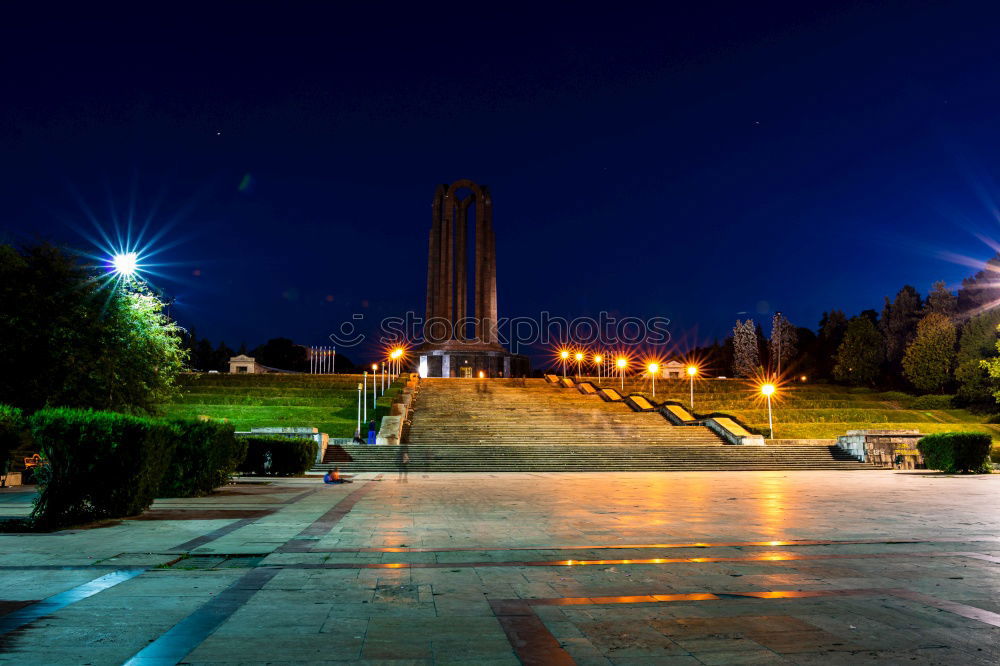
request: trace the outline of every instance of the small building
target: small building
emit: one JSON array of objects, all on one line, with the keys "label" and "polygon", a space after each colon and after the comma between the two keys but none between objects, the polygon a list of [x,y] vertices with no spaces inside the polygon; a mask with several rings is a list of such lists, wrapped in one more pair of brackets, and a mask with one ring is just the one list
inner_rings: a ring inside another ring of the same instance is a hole
[{"label": "small building", "polygon": [[261,372],[256,363],[255,358],[242,354],[230,358],[229,362],[230,370],[230,374],[255,374]]},{"label": "small building", "polygon": [[676,360],[670,360],[660,365],[660,378],[665,379],[678,379],[686,377],[686,365]]}]

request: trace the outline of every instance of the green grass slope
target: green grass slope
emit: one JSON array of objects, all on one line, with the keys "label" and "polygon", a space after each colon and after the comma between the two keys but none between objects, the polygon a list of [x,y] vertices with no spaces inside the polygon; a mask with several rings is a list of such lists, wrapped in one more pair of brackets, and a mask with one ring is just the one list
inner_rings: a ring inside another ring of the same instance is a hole
[{"label": "green grass slope", "polygon": [[[927,409],[923,405],[945,406],[948,401],[932,396],[918,397],[899,392],[882,392],[825,384],[790,384],[779,389],[773,401],[774,437],[780,439],[831,439],[854,429],[916,429],[923,433],[951,431],[967,431],[987,433],[1000,440],[1000,426],[984,422],[988,417],[960,409],[947,408]],[[727,412],[765,433],[767,428],[767,404],[750,382],[734,379],[704,379],[695,381],[695,409],[696,413]],[[677,400],[687,405],[689,398],[688,380],[658,380],[656,384],[656,400]],[[652,397],[652,387],[649,379],[625,379],[625,393],[633,392]],[[617,389],[622,387],[618,379],[599,383]]]},{"label": "green grass slope", "polygon": [[[353,437],[357,423],[358,384],[362,382],[361,375],[296,375],[274,374],[245,375],[188,373],[180,378],[180,394],[174,402],[162,406],[166,416],[178,418],[195,418],[202,416],[229,420],[239,432],[258,427],[315,427],[333,437]],[[376,420],[387,414],[393,398],[399,393],[402,383],[397,381],[377,401]],[[368,419],[373,418],[370,382],[368,388]]]}]

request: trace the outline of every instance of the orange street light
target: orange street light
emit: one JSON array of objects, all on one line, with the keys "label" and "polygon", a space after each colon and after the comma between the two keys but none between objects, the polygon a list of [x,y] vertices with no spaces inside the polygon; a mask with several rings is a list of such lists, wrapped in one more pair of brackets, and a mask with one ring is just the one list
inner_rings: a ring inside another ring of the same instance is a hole
[{"label": "orange street light", "polygon": [[772,415],[771,396],[775,393],[776,389],[775,385],[769,383],[767,384],[763,384],[760,388],[761,393],[766,397],[768,408],[769,430],[770,436],[769,438],[773,440],[773,422]]},{"label": "orange street light", "polygon": [[578,367],[578,371],[577,376],[578,380],[582,373],[582,361],[584,357],[584,354],[580,352],[575,352],[575,359],[577,363]]},{"label": "orange street light", "polygon": [[660,367],[658,363],[654,362],[648,364],[647,369],[648,373],[651,375],[652,381],[652,396],[655,400],[655,379]]},{"label": "orange street light", "polygon": [[566,375],[566,362],[569,357],[569,351],[565,350],[561,350],[559,354],[562,361],[562,373],[564,379]]},{"label": "orange street light", "polygon": [[698,368],[693,365],[689,365],[686,370],[689,377],[690,397],[690,406],[693,411],[694,408],[693,380],[698,373]]},{"label": "orange street light", "polygon": [[624,377],[625,369],[628,364],[628,359],[624,357],[619,357],[616,361],[616,365],[619,370],[619,372],[621,379],[621,391],[624,392]]},{"label": "orange street light", "polygon": [[602,375],[602,368],[603,356],[600,354],[596,354],[593,359],[595,364],[596,369],[599,382],[600,382]]}]

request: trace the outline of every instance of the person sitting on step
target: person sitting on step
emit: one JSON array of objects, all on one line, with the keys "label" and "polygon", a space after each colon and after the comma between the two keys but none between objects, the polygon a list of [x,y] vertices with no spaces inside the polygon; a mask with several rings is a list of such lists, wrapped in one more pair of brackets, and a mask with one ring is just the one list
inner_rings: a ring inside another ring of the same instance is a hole
[{"label": "person sitting on step", "polygon": [[342,478],[338,468],[337,467],[327,471],[323,478],[325,484],[336,484],[349,483],[352,481]]}]

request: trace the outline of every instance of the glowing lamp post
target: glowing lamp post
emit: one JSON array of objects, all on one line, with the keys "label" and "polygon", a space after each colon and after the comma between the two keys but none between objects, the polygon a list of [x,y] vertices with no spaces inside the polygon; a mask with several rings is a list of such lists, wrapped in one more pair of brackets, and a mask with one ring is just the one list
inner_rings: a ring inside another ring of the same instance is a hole
[{"label": "glowing lamp post", "polygon": [[693,386],[693,381],[695,377],[698,373],[698,368],[692,365],[687,367],[687,373],[689,377],[690,383],[690,406],[692,410],[694,408],[693,395],[694,397]]},{"label": "glowing lamp post", "polygon": [[396,348],[391,352],[390,357],[392,361],[392,366],[390,373],[393,378],[399,375],[400,371],[400,360],[403,354],[403,350],[400,348]]},{"label": "glowing lamp post", "polygon": [[362,402],[362,392],[363,388],[360,382],[357,387],[358,391],[357,423],[357,426],[355,435],[355,439],[360,439],[361,418]]},{"label": "glowing lamp post", "polygon": [[652,363],[648,364],[647,368],[648,372],[651,376],[652,380],[652,396],[655,400],[655,383],[656,375],[659,371],[659,363]]},{"label": "glowing lamp post", "polygon": [[376,409],[377,392],[376,379],[378,375],[377,370],[377,364],[373,363],[372,366],[372,370],[373,378],[372,376],[373,406],[373,416]]},{"label": "glowing lamp post", "polygon": [[562,373],[564,379],[566,376],[566,362],[569,357],[569,352],[563,349],[560,353],[560,357],[562,361]]},{"label": "glowing lamp post", "polygon": [[[367,378],[368,372],[366,369],[363,374],[363,391],[365,398],[363,401],[363,419],[366,424],[367,422]],[[360,434],[360,428],[359,431]]]},{"label": "glowing lamp post", "polygon": [[114,273],[126,278],[133,276],[138,269],[138,257],[136,252],[127,252],[116,254],[111,258],[111,266]]},{"label": "glowing lamp post", "polygon": [[601,378],[602,370],[601,365],[603,361],[603,356],[597,353],[594,357],[594,362],[597,370],[598,382],[600,382]]},{"label": "glowing lamp post", "polygon": [[624,392],[624,379],[625,369],[628,364],[627,358],[621,357],[616,360],[616,365],[619,371],[621,379],[621,391]]},{"label": "glowing lamp post", "polygon": [[773,424],[772,415],[771,396],[775,393],[776,387],[772,384],[763,384],[760,389],[762,394],[766,397],[768,409],[769,430],[770,436],[769,438],[773,440]]},{"label": "glowing lamp post", "polygon": [[582,374],[582,363],[584,356],[584,354],[578,351],[575,355],[575,359],[577,363],[578,367],[577,377],[578,381]]}]

